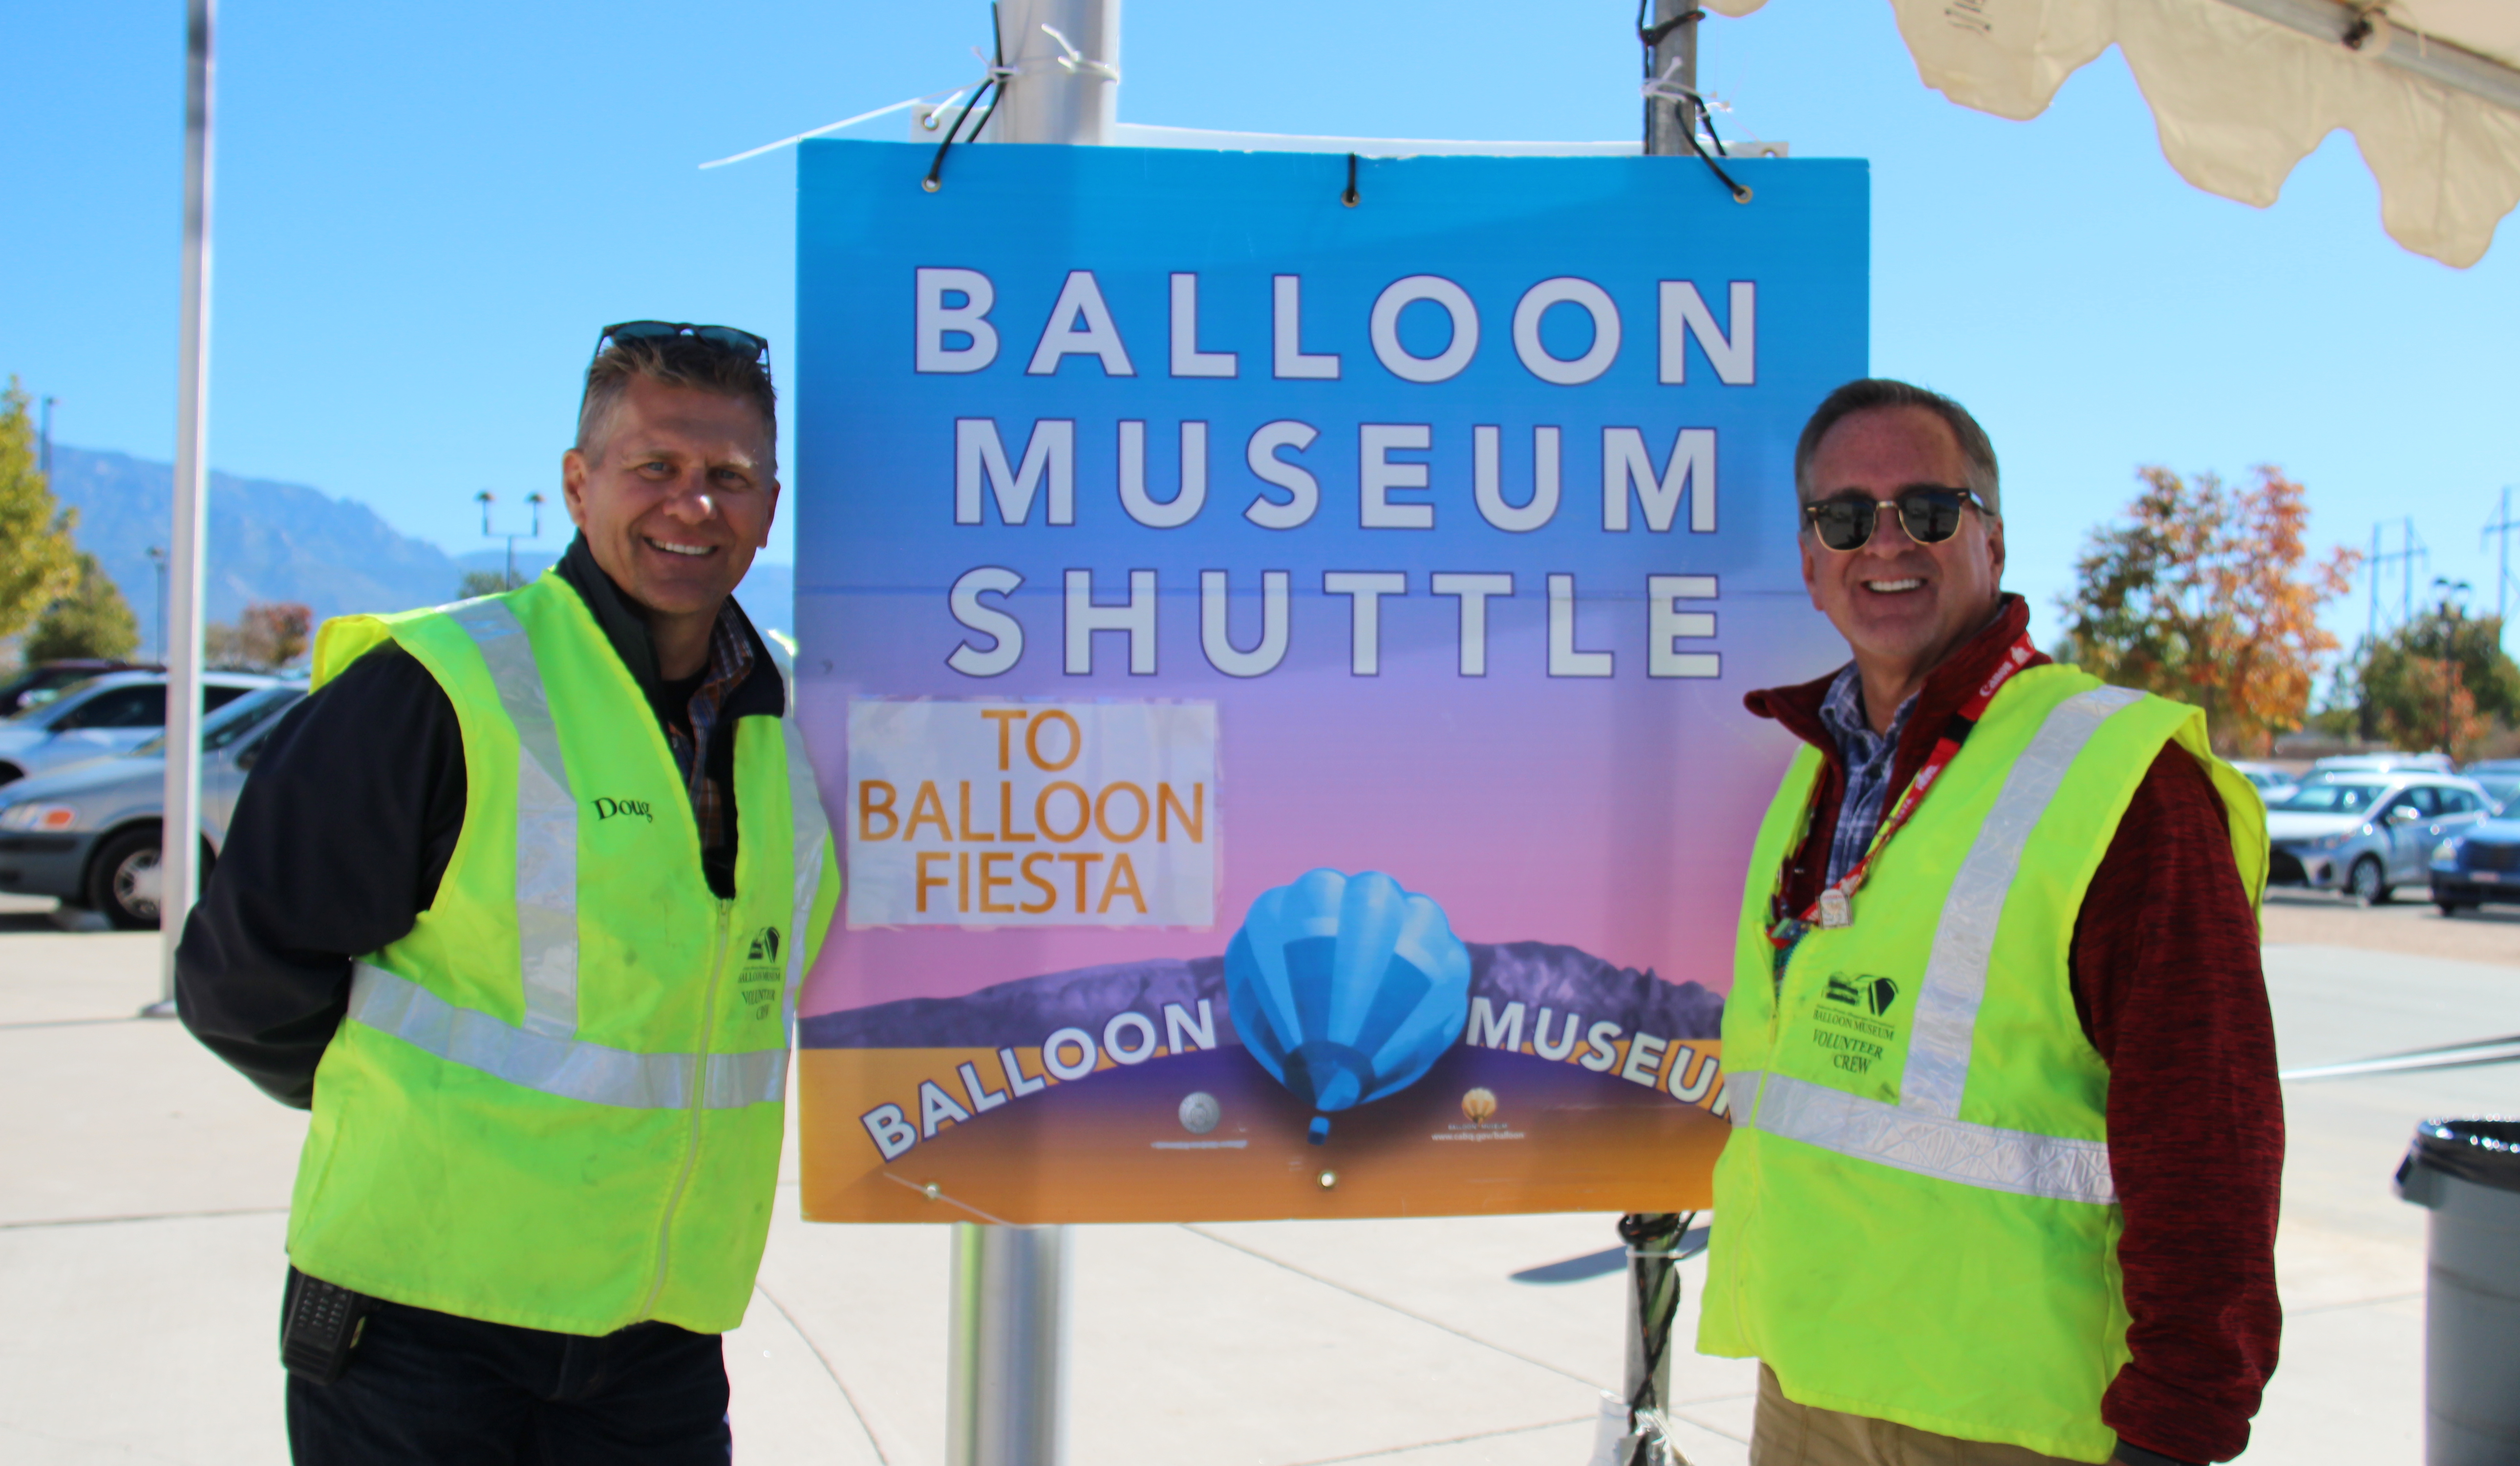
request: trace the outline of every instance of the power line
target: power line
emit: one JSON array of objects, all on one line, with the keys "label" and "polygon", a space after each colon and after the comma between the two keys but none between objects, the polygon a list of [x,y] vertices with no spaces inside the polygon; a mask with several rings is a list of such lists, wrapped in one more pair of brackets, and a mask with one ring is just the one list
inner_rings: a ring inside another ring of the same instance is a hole
[{"label": "power line", "polygon": [[2403,595],[2402,624],[2412,619],[2412,587],[2418,564],[2429,569],[2429,551],[2413,531],[2411,515],[2401,520],[2400,548],[2396,551],[2383,553],[2385,521],[2374,523],[2370,560],[2368,640],[2376,644],[2378,635],[2381,586],[2385,567],[2393,563],[2400,564]]},{"label": "power line", "polygon": [[2498,513],[2481,531],[2480,546],[2489,537],[2496,542],[2498,553],[2496,598],[2498,621],[2507,624],[2507,592],[2514,584],[2510,568],[2509,536],[2514,529],[2520,529],[2520,521],[2513,520],[2511,511],[2512,486],[2506,485],[2501,489]]}]

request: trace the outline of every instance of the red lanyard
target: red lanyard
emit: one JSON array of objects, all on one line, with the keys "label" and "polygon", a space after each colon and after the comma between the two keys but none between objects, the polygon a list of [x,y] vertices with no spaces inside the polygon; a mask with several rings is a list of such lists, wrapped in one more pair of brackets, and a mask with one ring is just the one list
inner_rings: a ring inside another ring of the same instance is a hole
[{"label": "red lanyard", "polygon": [[[1780,948],[1788,947],[1812,925],[1834,929],[1852,924],[1851,899],[1868,875],[1871,865],[1911,818],[2002,688],[2037,653],[2027,630],[2013,643],[1996,668],[1955,715],[1878,830],[1863,859],[1836,882],[1823,888],[1815,902],[1796,921],[1780,921],[1770,931],[1771,942]],[[1816,782],[1812,796],[1816,801],[1819,790]]]}]

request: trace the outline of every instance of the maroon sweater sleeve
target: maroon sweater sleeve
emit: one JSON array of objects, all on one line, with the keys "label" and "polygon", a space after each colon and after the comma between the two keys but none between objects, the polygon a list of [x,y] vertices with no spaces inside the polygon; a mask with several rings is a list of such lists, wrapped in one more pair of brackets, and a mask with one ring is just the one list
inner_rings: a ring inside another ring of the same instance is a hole
[{"label": "maroon sweater sleeve", "polygon": [[2207,773],[2175,743],[2161,752],[2139,786],[2087,893],[2070,958],[2075,1000],[2086,1030],[2111,1071],[2107,1115],[2111,1168],[2125,1218],[2120,1256],[2132,1356],[2104,1395],[2101,1417],[2124,1441],[2183,1462],[2224,1462],[2243,1450],[2265,1383],[2275,1366],[2281,1322],[2272,1257],[2284,1134],[2272,1020],[2260,962],[2258,923],[2232,858],[2224,811]]}]

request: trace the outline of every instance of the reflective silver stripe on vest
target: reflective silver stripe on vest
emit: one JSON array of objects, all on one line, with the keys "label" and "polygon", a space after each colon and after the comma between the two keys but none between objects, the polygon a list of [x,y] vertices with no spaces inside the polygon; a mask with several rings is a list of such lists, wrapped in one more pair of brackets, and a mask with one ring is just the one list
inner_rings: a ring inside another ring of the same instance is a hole
[{"label": "reflective silver stripe on vest", "polygon": [[1774,1073],[1761,1075],[1751,1117],[1745,1121],[1736,1107],[1735,1123],[1846,1156],[1960,1184],[2022,1195],[2102,1205],[2117,1201],[2106,1142],[2037,1135],[1930,1115],[1856,1096],[1811,1082]]},{"label": "reflective silver stripe on vest", "polygon": [[829,819],[820,799],[817,781],[798,724],[795,679],[788,680],[788,709],[781,721],[787,756],[787,772],[791,807],[794,902],[783,1000],[783,1032],[792,1035],[807,948],[807,934],[829,834]]},{"label": "reflective silver stripe on vest", "polygon": [[519,743],[517,803],[516,905],[527,1032],[565,1041],[576,1033],[578,1015],[577,815],[549,704],[528,636],[504,600],[485,599],[449,607],[449,614],[473,640],[490,672],[503,709],[516,729]]},{"label": "reflective silver stripe on vest", "polygon": [[2105,719],[2141,699],[2140,691],[2105,686],[2071,697],[2052,709],[2008,774],[1946,897],[1919,993],[1901,1087],[1901,1109],[1911,1115],[1957,1123],[1969,1069],[1975,1024],[1986,991],[1991,948],[2029,835],[2045,815],[2076,758]]},{"label": "reflective silver stripe on vest", "polygon": [[787,1048],[702,1056],[683,1053],[639,1053],[581,1041],[557,1038],[508,1024],[488,1014],[457,1006],[417,984],[363,960],[354,964],[348,1019],[411,1044],[437,1057],[528,1089],[586,1102],[634,1109],[684,1109],[696,1102],[708,1109],[728,1109],[783,1100],[786,1089]]},{"label": "reflective silver stripe on vest", "polygon": [[[1730,1071],[1723,1076],[1724,1093],[1729,1102],[1726,1113],[1731,1125],[1736,1128],[1749,1126],[1756,1112],[1760,1088],[1767,1075],[1761,1071]],[[1736,1097],[1731,1091],[1736,1087],[1742,1089],[1742,1094]]]}]

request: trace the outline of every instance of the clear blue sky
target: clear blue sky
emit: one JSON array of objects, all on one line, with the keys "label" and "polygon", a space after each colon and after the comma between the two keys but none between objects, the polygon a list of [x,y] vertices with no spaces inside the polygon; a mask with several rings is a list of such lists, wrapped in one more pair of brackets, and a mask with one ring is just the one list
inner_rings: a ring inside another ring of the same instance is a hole
[{"label": "clear blue sky", "polygon": [[[970,76],[988,22],[983,3],[437,5],[421,10],[231,0],[223,6],[211,456],[222,470],[307,483],[368,502],[398,527],[461,551],[479,547],[474,492],[554,491],[583,363],[601,322],[638,316],[748,324],[785,345],[792,328],[792,164],[786,154],[703,174],[696,163]],[[2403,252],[2379,229],[2376,190],[2347,136],[2332,136],[2265,212],[2195,192],[2167,166],[2136,85],[2114,52],[2074,77],[2044,118],[2013,124],[1951,105],[1919,84],[1885,5],[1778,0],[1755,17],[1707,22],[1703,76],[1738,132],[1790,141],[1798,155],[1868,155],[1874,183],[1872,368],[1954,392],[1987,422],[2004,461],[2011,572],[2048,631],[2082,535],[2128,501],[2140,463],[2238,475],[2272,461],[2310,486],[2315,541],[2367,545],[2374,519],[2411,514],[2437,572],[2470,579],[2490,610],[2495,567],[2478,540],[2500,484],[2520,481],[2512,397],[2520,269],[2511,241],[2465,273]],[[0,65],[0,369],[60,399],[60,440],[166,459],[173,440],[181,172],[182,6],[165,0],[21,8]],[[1243,6],[1129,0],[1120,110],[1125,121],[1288,132],[1504,139],[1627,138],[1637,126],[1634,5],[1290,0]],[[2359,597],[2328,619],[2349,634],[2363,624]],[[867,132],[904,136],[898,115]]]}]

